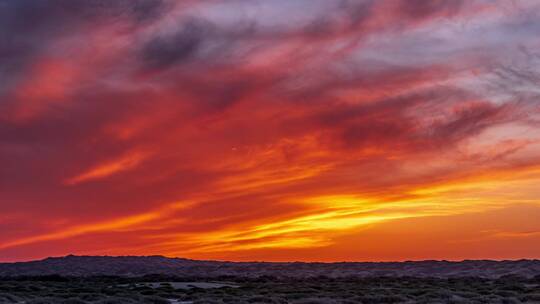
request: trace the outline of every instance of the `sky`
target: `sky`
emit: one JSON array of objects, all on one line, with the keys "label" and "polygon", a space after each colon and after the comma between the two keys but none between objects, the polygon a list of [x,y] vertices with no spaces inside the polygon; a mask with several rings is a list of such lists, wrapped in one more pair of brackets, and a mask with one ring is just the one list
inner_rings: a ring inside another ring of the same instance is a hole
[{"label": "sky", "polygon": [[163,255],[189,258],[243,261],[376,261],[540,258],[540,2],[533,0],[373,0],[204,0],[200,1],[118,0],[108,1],[56,0],[52,1],[0,0],[0,262],[23,261],[70,254],[91,255]]}]

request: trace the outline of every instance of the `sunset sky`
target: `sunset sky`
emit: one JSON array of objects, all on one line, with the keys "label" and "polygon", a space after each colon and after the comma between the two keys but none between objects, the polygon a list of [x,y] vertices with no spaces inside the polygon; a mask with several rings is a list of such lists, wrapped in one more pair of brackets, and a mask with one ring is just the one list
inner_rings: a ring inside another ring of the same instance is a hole
[{"label": "sunset sky", "polygon": [[99,255],[163,255],[199,259],[289,261],[378,261],[437,259],[505,259],[540,258],[540,1],[500,0],[223,0],[183,1],[135,0],[94,1],[70,0],[0,0],[0,262],[21,261],[70,254]]}]

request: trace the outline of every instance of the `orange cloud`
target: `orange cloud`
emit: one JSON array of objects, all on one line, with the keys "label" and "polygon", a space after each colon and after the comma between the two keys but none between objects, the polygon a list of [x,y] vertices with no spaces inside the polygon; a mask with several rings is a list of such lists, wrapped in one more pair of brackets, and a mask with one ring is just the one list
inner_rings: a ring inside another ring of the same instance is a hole
[{"label": "orange cloud", "polygon": [[138,152],[129,153],[128,154],[118,159],[102,164],[90,169],[89,170],[74,177],[70,178],[65,181],[65,184],[69,185],[73,185],[84,182],[105,178],[111,175],[134,168],[147,157],[148,157],[148,153]]},{"label": "orange cloud", "polygon": [[[539,247],[531,243],[540,229],[536,215],[539,210],[540,142],[537,80],[540,63],[535,53],[540,22],[521,11],[540,11],[538,4],[520,2],[511,7],[486,4],[482,1],[358,1],[344,2],[299,0],[293,3],[209,2],[194,1],[178,4],[156,1],[137,6],[115,4],[70,6],[60,3],[38,8],[35,3],[6,4],[0,15],[0,34],[14,39],[0,48],[0,230],[0,260],[17,260],[71,252],[113,254],[170,254],[195,258],[303,260],[449,258],[478,257],[482,251],[490,258],[525,256]],[[403,251],[398,250],[395,239],[405,242]],[[350,248],[351,242],[362,242],[362,248]],[[86,240],[77,248],[73,239]],[[485,33],[478,39],[478,28]]]},{"label": "orange cloud", "polygon": [[129,231],[130,228],[138,226],[161,218],[176,210],[184,208],[190,204],[186,202],[170,204],[165,207],[155,211],[114,219],[109,221],[69,227],[65,227],[60,231],[53,232],[15,240],[10,242],[0,244],[0,250],[2,249],[30,244],[40,242],[65,239],[74,237],[85,234],[107,231],[107,232],[116,231]]}]

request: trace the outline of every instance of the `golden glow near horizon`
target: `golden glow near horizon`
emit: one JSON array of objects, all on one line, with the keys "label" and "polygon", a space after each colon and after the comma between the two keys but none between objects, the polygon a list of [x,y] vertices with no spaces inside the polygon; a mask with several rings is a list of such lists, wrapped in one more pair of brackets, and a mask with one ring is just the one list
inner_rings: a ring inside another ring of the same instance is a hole
[{"label": "golden glow near horizon", "polygon": [[[512,200],[524,204],[540,204],[537,200],[521,200],[509,190],[518,190],[540,182],[540,173],[537,168],[522,170],[512,170],[506,177],[503,172],[496,172],[497,180],[486,180],[484,176],[468,178],[464,183],[453,182],[406,191],[414,196],[408,198],[396,199],[361,198],[354,195],[327,195],[305,198],[295,203],[309,207],[300,214],[262,224],[251,223],[247,225],[235,223],[225,228],[212,231],[208,230],[204,234],[183,232],[170,234],[164,233],[153,235],[152,231],[167,230],[169,222],[173,227],[179,224],[177,216],[180,211],[198,204],[194,202],[183,202],[168,204],[158,210],[131,216],[118,218],[108,221],[79,226],[65,227],[58,231],[19,240],[4,244],[0,249],[53,240],[69,239],[80,235],[116,231],[132,232],[143,231],[151,231],[145,237],[150,240],[157,239],[160,248],[172,255],[183,253],[225,252],[258,249],[287,248],[314,248],[332,245],[332,237],[363,227],[371,227],[379,223],[402,219],[459,215],[504,208],[509,197],[500,197],[498,192],[492,190],[504,188]],[[497,231],[492,235],[497,238],[515,238],[537,237],[538,231],[512,232]],[[521,179],[522,176],[537,176],[536,179]],[[513,185],[514,189],[510,189],[507,185]]]},{"label": "golden glow near horizon", "polygon": [[0,18],[0,37],[5,30],[13,39],[0,62],[0,262],[23,260],[63,254],[162,254],[202,259],[308,261],[498,258],[540,258],[540,110],[538,38],[540,4],[533,1],[424,1],[391,0],[350,2],[301,0],[290,2],[166,1],[148,3],[148,13],[109,2],[98,8],[83,2],[75,11],[59,2],[39,9],[45,17],[26,27],[26,12],[37,11],[36,3],[6,4],[1,8],[14,18]]}]

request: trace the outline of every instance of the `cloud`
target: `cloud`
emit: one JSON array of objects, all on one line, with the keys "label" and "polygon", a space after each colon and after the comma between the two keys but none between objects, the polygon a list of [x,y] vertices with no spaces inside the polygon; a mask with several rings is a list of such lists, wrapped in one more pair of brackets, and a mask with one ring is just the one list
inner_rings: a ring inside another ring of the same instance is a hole
[{"label": "cloud", "polygon": [[420,19],[428,17],[434,15],[438,15],[447,16],[459,13],[459,9],[463,6],[463,1],[460,0],[451,2],[442,0],[432,1],[428,2],[419,0],[415,0],[411,1],[400,1],[400,7],[402,14],[410,18],[415,19]]},{"label": "cloud", "polygon": [[154,37],[149,41],[146,44],[143,48],[141,57],[147,69],[153,69],[166,68],[193,58],[197,52],[209,31],[212,30],[210,25],[204,23],[204,20],[188,20],[176,32],[162,36]]},{"label": "cloud", "polygon": [[[537,7],[521,1],[513,8],[486,1],[139,1],[60,1],[47,6],[32,1],[0,2],[0,46],[0,190],[1,226],[10,233],[0,237],[0,256],[32,256],[56,253],[75,237],[91,240],[81,251],[102,252],[107,249],[98,238],[117,245],[116,253],[165,253],[203,257],[213,251],[224,256],[237,256],[257,251],[270,257],[294,250],[342,246],[340,239],[364,229],[448,215],[458,222],[472,213],[485,214],[520,203],[533,204],[538,198],[538,120],[535,28]],[[373,255],[386,256],[389,249],[381,244]],[[20,218],[32,218],[32,224],[17,224]],[[181,208],[169,208],[177,202],[190,202]],[[476,230],[462,236],[476,236]]]},{"label": "cloud", "polygon": [[123,171],[128,170],[138,165],[146,157],[144,153],[140,152],[134,152],[122,157],[119,159],[105,164],[101,164],[81,174],[69,179],[64,182],[69,185],[73,185],[79,183],[93,180],[105,178],[109,176]]}]

